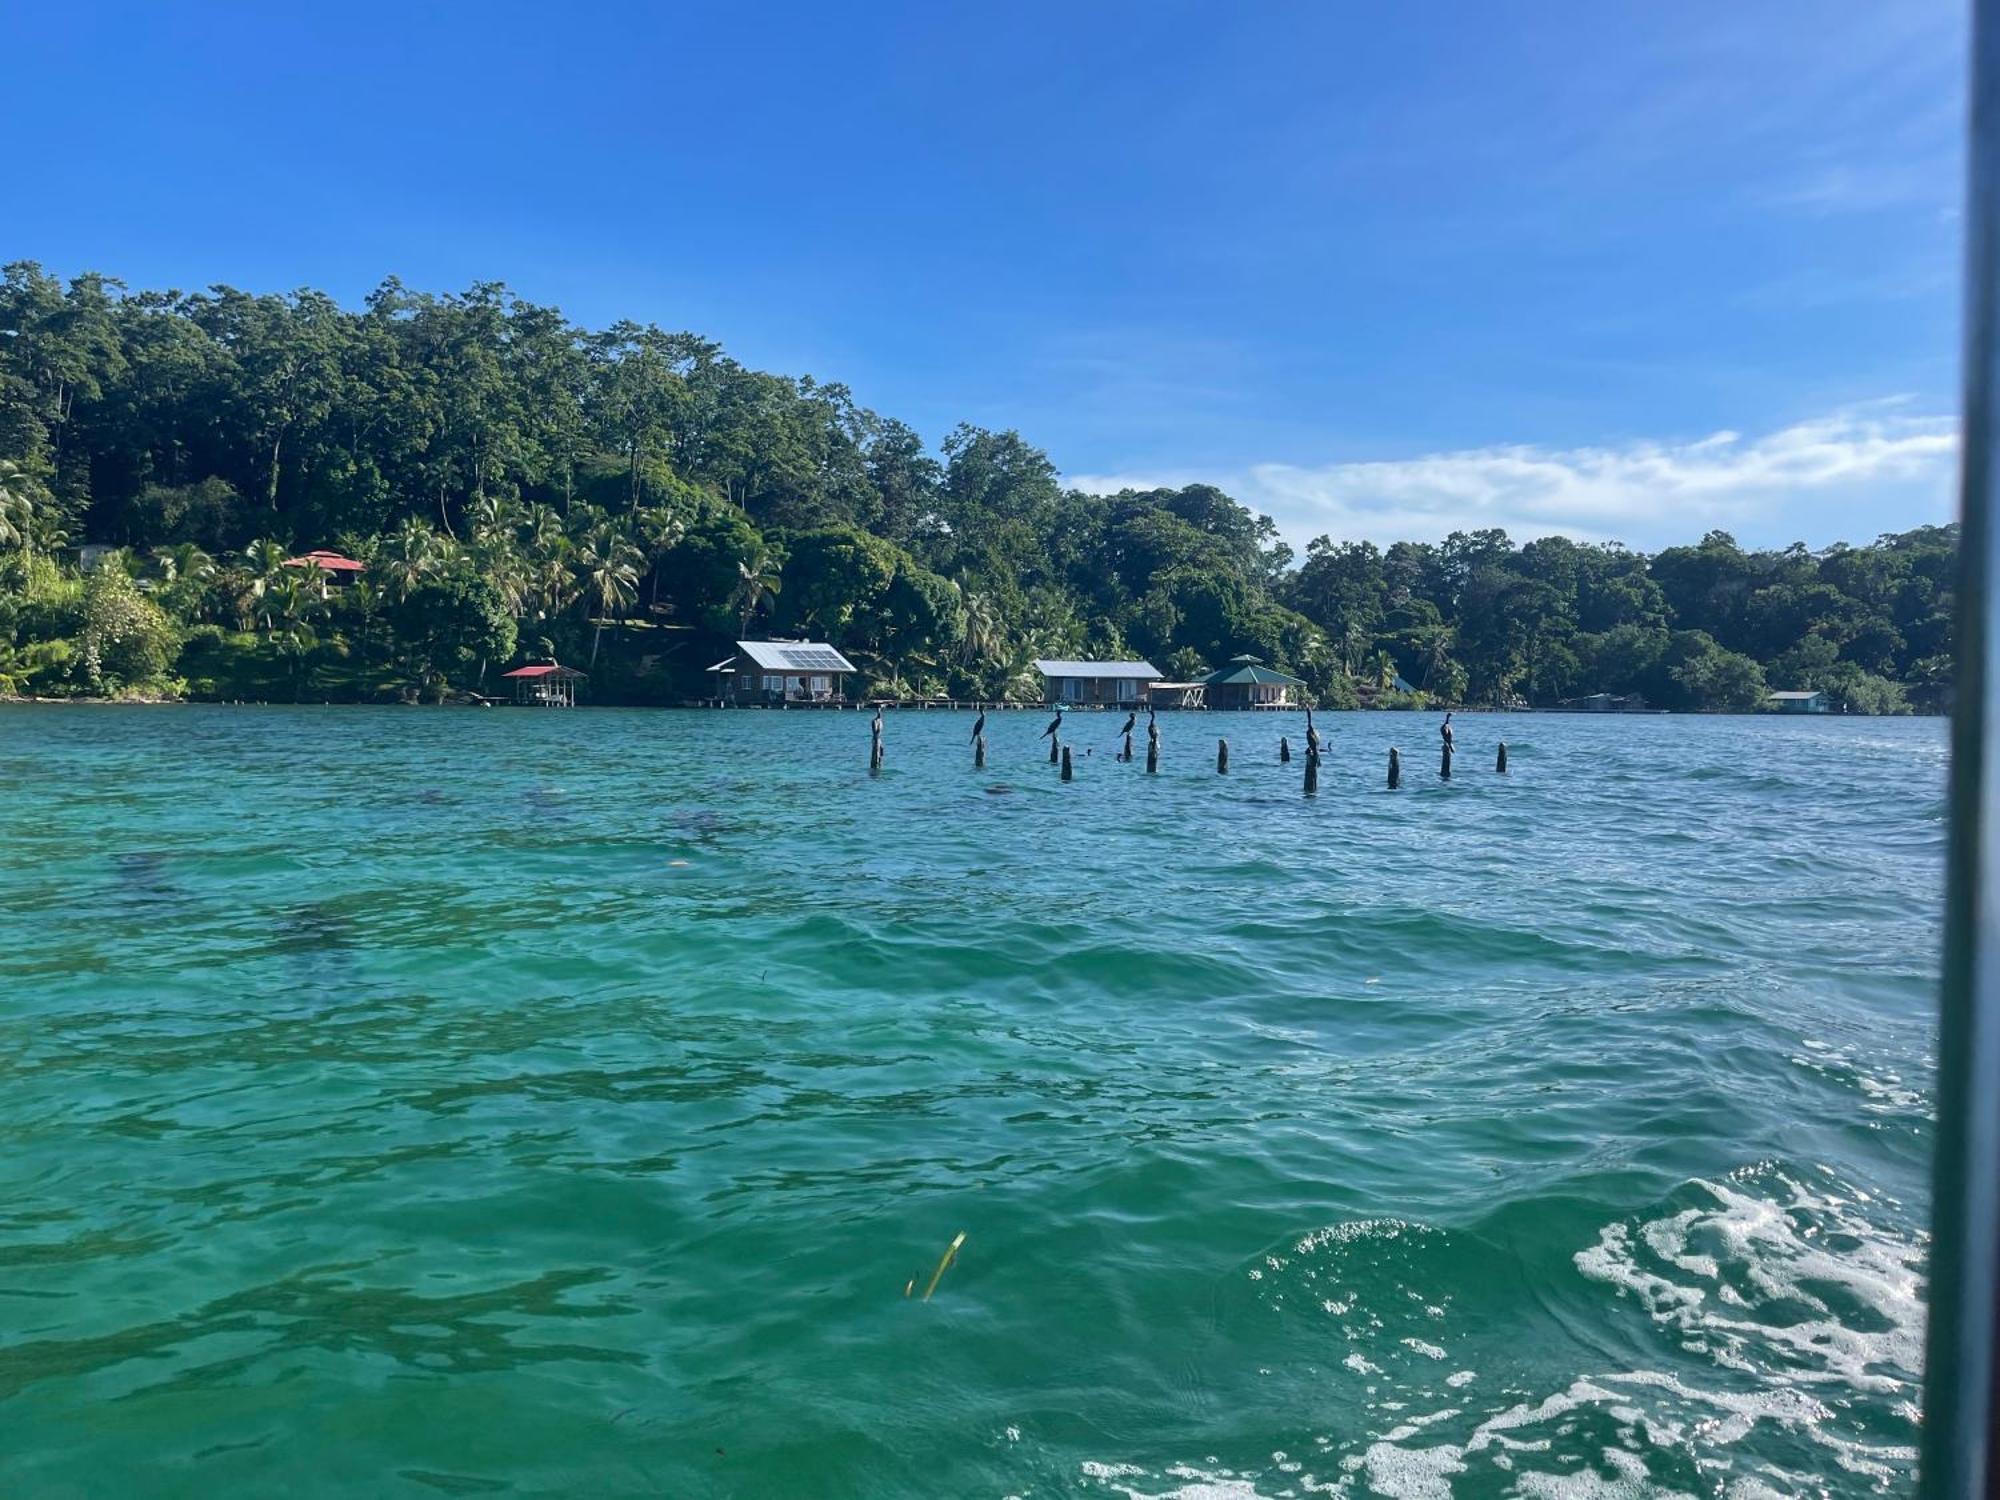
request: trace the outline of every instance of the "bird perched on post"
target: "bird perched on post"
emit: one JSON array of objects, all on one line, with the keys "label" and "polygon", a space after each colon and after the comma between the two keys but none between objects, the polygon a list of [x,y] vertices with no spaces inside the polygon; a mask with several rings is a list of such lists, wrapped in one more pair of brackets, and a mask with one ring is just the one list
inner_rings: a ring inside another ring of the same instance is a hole
[{"label": "bird perched on post", "polygon": [[1321,746],[1320,737],[1314,723],[1313,710],[1309,705],[1306,709],[1306,737],[1309,751],[1316,754]]},{"label": "bird perched on post", "polygon": [[878,738],[881,734],[884,726],[883,713],[882,707],[878,704],[871,725],[872,733]]},{"label": "bird perched on post", "polygon": [[1054,718],[1044,732],[1041,738],[1050,738],[1056,735],[1060,728],[1063,720],[1064,711],[1059,707],[1056,711]]},{"label": "bird perched on post", "polygon": [[1120,737],[1131,733],[1136,723],[1136,710],[1132,710],[1128,715],[1128,718],[1118,733]]},{"label": "bird perched on post", "polygon": [[973,727],[970,738],[975,741],[983,732],[986,722],[986,713],[982,709]]}]

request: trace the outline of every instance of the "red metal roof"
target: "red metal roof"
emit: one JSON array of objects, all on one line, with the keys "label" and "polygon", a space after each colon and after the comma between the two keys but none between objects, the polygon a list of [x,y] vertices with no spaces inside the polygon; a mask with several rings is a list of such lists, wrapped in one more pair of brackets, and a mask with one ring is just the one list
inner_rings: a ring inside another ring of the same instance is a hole
[{"label": "red metal roof", "polygon": [[286,559],[284,565],[288,567],[314,566],[326,571],[347,571],[356,572],[365,571],[365,564],[329,550],[319,549],[305,553],[301,556]]},{"label": "red metal roof", "polygon": [[566,676],[583,677],[588,675],[579,670],[555,664],[536,664],[526,666],[501,674],[503,678],[533,678],[559,674]]}]

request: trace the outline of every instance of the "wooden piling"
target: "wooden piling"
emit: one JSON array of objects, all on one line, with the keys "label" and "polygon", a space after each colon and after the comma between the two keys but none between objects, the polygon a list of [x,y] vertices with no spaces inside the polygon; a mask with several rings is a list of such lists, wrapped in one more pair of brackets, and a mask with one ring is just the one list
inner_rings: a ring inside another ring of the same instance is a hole
[{"label": "wooden piling", "polygon": [[1068,782],[1073,779],[1073,772],[1071,752],[1070,747],[1064,746],[1061,752],[1061,781]]},{"label": "wooden piling", "polygon": [[1319,757],[1316,751],[1309,745],[1305,759],[1303,790],[1306,795],[1316,795],[1318,789]]},{"label": "wooden piling", "polygon": [[1149,738],[1146,768],[1149,774],[1157,774],[1159,767],[1160,740],[1155,732]]},{"label": "wooden piling", "polygon": [[1508,749],[1505,742],[1499,742],[1497,750],[1495,770],[1500,774],[1506,774],[1508,770]]},{"label": "wooden piling", "polygon": [[1392,746],[1389,752],[1387,779],[1387,787],[1391,790],[1399,789],[1401,776],[1400,758],[1398,750]]},{"label": "wooden piling", "polygon": [[1058,763],[1060,756],[1058,742],[1055,737],[1051,736],[1048,760],[1051,765]]},{"label": "wooden piling", "polygon": [[986,761],[986,743],[983,735],[974,737],[974,769],[984,769]]},{"label": "wooden piling", "polygon": [[1132,735],[1128,730],[1124,735],[1121,760],[1126,763],[1130,763],[1134,758]]},{"label": "wooden piling", "polygon": [[871,730],[870,770],[878,770],[882,767],[884,752],[881,730],[877,728]]},{"label": "wooden piling", "polygon": [[1440,779],[1451,780],[1452,770],[1453,748],[1450,742],[1446,741],[1441,748],[1441,754],[1439,775]]},{"label": "wooden piling", "polygon": [[1279,759],[1281,764],[1288,764],[1292,760],[1288,737],[1281,736],[1279,751]]},{"label": "wooden piling", "polygon": [[1228,770],[1229,750],[1226,738],[1219,738],[1216,767],[1218,774],[1226,774]]}]

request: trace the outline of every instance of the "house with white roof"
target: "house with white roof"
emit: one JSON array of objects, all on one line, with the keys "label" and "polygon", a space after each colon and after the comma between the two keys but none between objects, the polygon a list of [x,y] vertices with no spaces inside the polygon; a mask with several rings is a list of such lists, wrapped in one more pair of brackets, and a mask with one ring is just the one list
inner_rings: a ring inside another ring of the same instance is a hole
[{"label": "house with white roof", "polygon": [[1137,706],[1145,700],[1150,687],[1163,676],[1149,661],[1097,661],[1036,659],[1033,664],[1044,680],[1046,702],[1051,705],[1072,706]]},{"label": "house with white roof", "polygon": [[819,641],[736,641],[736,654],[706,669],[716,681],[715,699],[740,705],[831,705],[845,702],[845,678],[858,670],[839,650]]}]

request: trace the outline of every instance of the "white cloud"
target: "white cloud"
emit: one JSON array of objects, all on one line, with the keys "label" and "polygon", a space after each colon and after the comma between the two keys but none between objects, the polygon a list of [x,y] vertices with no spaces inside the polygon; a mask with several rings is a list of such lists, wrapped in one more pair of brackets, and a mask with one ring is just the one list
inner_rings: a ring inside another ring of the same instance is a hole
[{"label": "white cloud", "polygon": [[1693,539],[1709,527],[1741,527],[1785,518],[1802,506],[1827,512],[1878,500],[1900,512],[1919,499],[1924,510],[1941,512],[1955,465],[1958,426],[1952,418],[1915,414],[1899,399],[1847,408],[1753,438],[1725,430],[1701,438],[1564,449],[1519,444],[1435,453],[1418,457],[1305,466],[1263,462],[1232,472],[1069,475],[1071,485],[1095,492],[1201,482],[1213,483],[1272,518],[1295,547],[1324,532],[1337,539],[1436,540],[1453,531],[1500,526],[1521,537],[1558,533],[1582,539],[1619,539],[1640,546]]}]

